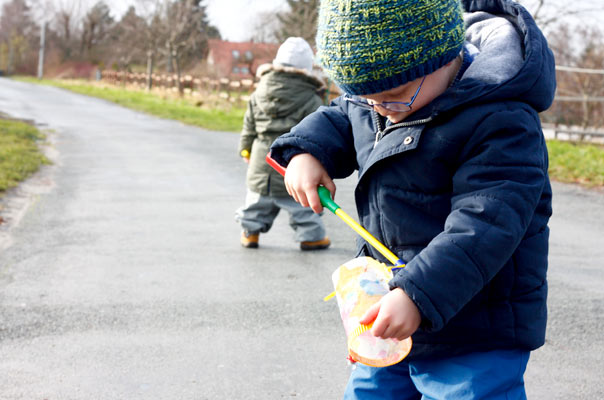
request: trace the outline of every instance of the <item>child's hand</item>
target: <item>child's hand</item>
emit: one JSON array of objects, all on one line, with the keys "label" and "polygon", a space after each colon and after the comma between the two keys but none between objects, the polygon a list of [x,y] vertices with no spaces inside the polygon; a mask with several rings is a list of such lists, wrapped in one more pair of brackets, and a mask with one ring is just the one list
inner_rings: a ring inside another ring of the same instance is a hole
[{"label": "child's hand", "polygon": [[374,321],[371,331],[374,336],[384,338],[395,338],[399,340],[404,340],[413,334],[418,328],[421,322],[421,316],[417,307],[402,289],[396,288],[388,293],[377,303],[370,307],[360,320],[359,322],[363,324],[368,324]]},{"label": "child's hand", "polygon": [[244,162],[249,164],[250,160],[250,151],[245,149],[241,151],[240,154]]},{"label": "child's hand", "polygon": [[303,153],[293,157],[288,164],[285,176],[285,183],[288,193],[299,203],[305,207],[310,206],[315,213],[321,213],[323,210],[318,194],[317,189],[319,185],[326,187],[334,198],[336,187],[324,168],[318,160],[313,156],[307,153]]}]

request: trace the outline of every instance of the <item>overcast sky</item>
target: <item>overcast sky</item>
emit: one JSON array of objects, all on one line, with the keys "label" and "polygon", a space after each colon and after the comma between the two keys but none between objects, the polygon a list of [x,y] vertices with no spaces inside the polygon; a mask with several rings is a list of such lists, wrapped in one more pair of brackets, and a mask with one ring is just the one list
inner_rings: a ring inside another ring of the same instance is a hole
[{"label": "overcast sky", "polygon": [[[253,30],[256,25],[256,18],[259,13],[283,9],[286,4],[286,0],[204,0],[207,7],[207,11],[210,22],[219,29],[223,38],[232,41],[243,41],[247,40],[252,36]],[[137,2],[134,0],[104,0],[106,4],[110,6],[116,19],[119,19],[127,10],[132,5]],[[36,0],[44,2],[53,2],[56,4],[73,4],[70,2],[78,0]],[[94,4],[99,0],[81,0],[84,10]],[[11,0],[0,0],[0,6],[10,1]]]},{"label": "overcast sky", "polygon": [[[216,26],[224,39],[232,41],[243,41],[249,39],[256,24],[255,17],[262,12],[278,10],[282,9],[286,5],[286,0],[206,0],[208,17],[212,25]],[[107,4],[111,6],[115,13],[116,17],[119,17],[136,1],[132,0],[105,0]]]},{"label": "overcast sky", "polygon": [[[205,0],[209,19],[212,25],[216,26],[224,39],[232,41],[241,41],[248,40],[252,35],[254,29],[257,25],[257,16],[263,12],[281,10],[286,7],[286,0]],[[130,6],[135,4],[135,0],[104,0],[112,9],[115,16],[118,20]],[[604,12],[586,13],[581,15],[581,23],[594,23],[601,26],[604,19]],[[584,8],[591,5],[598,7],[603,0],[574,0],[571,8]],[[80,0],[85,10],[99,0]],[[77,0],[35,0],[42,2],[51,2],[67,4]],[[568,5],[568,0],[548,0],[545,4],[560,2]],[[524,4],[531,5],[539,0],[524,0]],[[0,0],[1,5],[11,0]]]},{"label": "overcast sky", "polygon": [[243,41],[249,39],[256,24],[255,18],[260,12],[274,11],[278,11],[286,7],[286,0],[206,0],[208,16],[212,25],[216,26],[224,39],[232,41]]}]

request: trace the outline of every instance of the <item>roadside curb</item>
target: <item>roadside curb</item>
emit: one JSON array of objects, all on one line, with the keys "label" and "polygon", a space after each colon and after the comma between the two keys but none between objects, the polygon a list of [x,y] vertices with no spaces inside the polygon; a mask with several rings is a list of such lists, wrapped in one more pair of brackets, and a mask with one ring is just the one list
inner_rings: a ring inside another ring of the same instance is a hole
[{"label": "roadside curb", "polygon": [[39,170],[24,181],[20,182],[17,186],[6,191],[0,199],[0,251],[3,251],[12,245],[12,232],[19,224],[31,205],[37,201],[41,195],[48,193],[54,188],[54,171],[56,166],[60,164],[59,155],[55,145],[57,137],[55,133],[42,124],[37,124],[31,120],[26,120],[15,118],[0,112],[0,117],[11,120],[27,122],[33,125],[45,135],[47,139],[40,143],[40,149],[44,155],[51,163],[47,165],[41,165]]}]

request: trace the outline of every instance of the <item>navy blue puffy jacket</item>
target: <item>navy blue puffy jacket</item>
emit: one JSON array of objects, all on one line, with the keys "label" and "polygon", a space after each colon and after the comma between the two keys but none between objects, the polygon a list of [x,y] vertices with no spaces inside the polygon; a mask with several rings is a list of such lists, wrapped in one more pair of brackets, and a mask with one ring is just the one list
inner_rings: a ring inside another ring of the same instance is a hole
[{"label": "navy blue puffy jacket", "polygon": [[[538,114],[552,104],[555,87],[554,60],[545,40],[527,11],[513,2],[504,0],[464,1],[467,17],[467,48],[474,60],[457,83],[432,102],[401,123],[390,126],[374,112],[359,108],[338,98],[328,107],[322,107],[273,144],[272,156],[284,166],[296,154],[307,152],[316,157],[334,179],[347,177],[357,169],[359,177],[354,195],[361,224],[408,264],[391,280],[391,287],[401,287],[418,306],[422,316],[421,328],[413,335],[414,346],[410,358],[436,357],[474,351],[508,348],[534,350],[544,343],[546,320],[548,229],[547,223],[551,213],[551,190],[547,173],[547,152]],[[385,261],[379,253],[360,239],[358,252]]]}]

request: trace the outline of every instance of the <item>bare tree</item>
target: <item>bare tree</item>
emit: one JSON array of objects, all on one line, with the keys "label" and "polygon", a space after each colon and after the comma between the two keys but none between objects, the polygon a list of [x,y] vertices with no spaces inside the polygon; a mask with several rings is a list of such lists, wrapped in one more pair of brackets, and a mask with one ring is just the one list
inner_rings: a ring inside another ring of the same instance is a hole
[{"label": "bare tree", "polygon": [[116,25],[114,43],[115,55],[118,59],[118,63],[121,68],[127,68],[133,62],[139,62],[147,66],[146,72],[147,89],[150,90],[153,82],[152,77],[155,65],[155,60],[161,46],[163,33],[162,28],[163,0],[137,0],[136,7],[130,7],[128,11]]},{"label": "bare tree", "polygon": [[280,26],[276,10],[272,12],[267,12],[259,13],[255,20],[256,22],[252,29],[251,40],[255,42],[266,43],[278,43],[277,33],[279,31]]},{"label": "bare tree", "polygon": [[36,50],[36,43],[39,37],[39,32],[31,16],[31,11],[25,0],[12,0],[2,6],[2,14],[0,18],[0,51],[5,61],[5,66],[8,73],[11,74],[17,69],[24,67],[31,52]]},{"label": "bare tree", "polygon": [[61,51],[63,61],[68,60],[72,58],[74,49],[77,47],[77,36],[80,28],[82,5],[81,0],[56,0],[55,5],[54,20],[52,24],[52,28],[56,34],[57,44]]},{"label": "bare tree", "polygon": [[516,0],[528,9],[537,23],[544,32],[548,33],[552,30],[556,30],[556,25],[561,22],[569,22],[576,18],[589,19],[596,16],[592,21],[595,26],[598,21],[598,14],[600,19],[604,16],[604,2],[601,0],[586,0],[571,2],[564,0]]},{"label": "bare tree", "polygon": [[[550,34],[550,44],[556,56],[558,66],[572,67],[560,69],[557,73],[557,99],[552,108],[545,114],[545,118],[551,122],[568,125],[579,125],[583,127],[599,127],[604,126],[604,102],[596,100],[604,98],[604,74],[591,72],[601,70],[604,63],[604,32],[596,27],[580,27],[571,30],[568,26],[563,25]],[[581,39],[582,47],[574,47],[569,44],[578,42],[577,37]]]},{"label": "bare tree", "polygon": [[277,18],[280,24],[279,29],[275,35],[279,42],[283,42],[287,38],[292,36],[304,38],[314,48],[317,28],[317,20],[318,16],[319,0],[287,0],[289,11],[278,13]]},{"label": "bare tree", "polygon": [[135,6],[131,6],[113,28],[110,44],[111,50],[111,56],[117,63],[121,69],[129,69],[131,64],[144,64],[146,61],[146,53],[149,47],[154,47],[147,44],[147,37],[148,25],[144,18],[137,14]]},{"label": "bare tree", "polygon": [[96,3],[86,14],[83,19],[82,26],[82,34],[80,44],[80,54],[85,57],[89,58],[93,57],[92,52],[94,47],[99,45],[106,44],[110,31],[114,25],[114,21],[111,15],[111,11],[107,4],[101,0]]},{"label": "bare tree", "polygon": [[219,37],[218,30],[209,24],[207,20],[206,7],[201,4],[201,0],[165,0],[160,10],[162,18],[156,20],[158,23],[156,28],[160,33],[164,43],[164,53],[168,58],[167,66],[169,70],[174,66],[179,93],[183,92],[181,77],[183,64],[192,58],[203,58],[207,51],[207,39],[213,37]]}]

